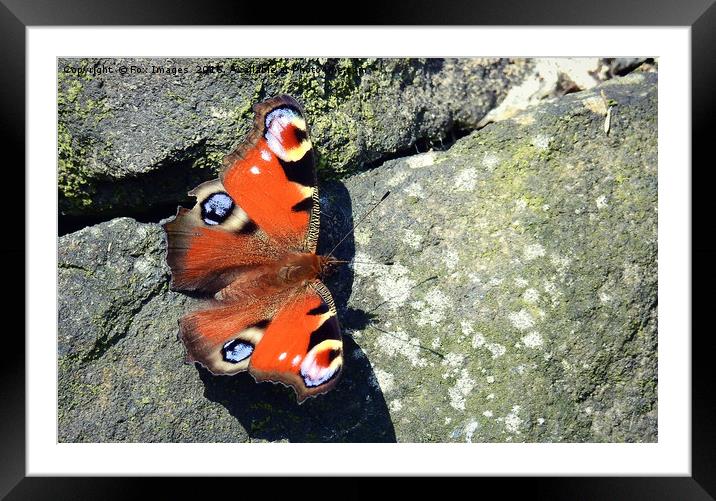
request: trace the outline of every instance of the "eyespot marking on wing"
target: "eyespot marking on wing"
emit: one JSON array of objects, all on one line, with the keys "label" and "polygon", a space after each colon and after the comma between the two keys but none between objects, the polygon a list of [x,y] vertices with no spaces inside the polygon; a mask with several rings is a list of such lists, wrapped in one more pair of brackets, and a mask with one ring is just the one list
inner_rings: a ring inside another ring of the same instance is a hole
[{"label": "eyespot marking on wing", "polygon": [[215,192],[208,196],[201,204],[201,215],[204,223],[211,226],[218,225],[225,221],[231,214],[235,206],[233,199],[225,192]]},{"label": "eyespot marking on wing", "polygon": [[302,159],[312,146],[307,134],[306,122],[297,109],[287,106],[283,106],[275,109],[265,116],[265,132],[264,136],[271,151],[281,160],[285,162],[296,162]]},{"label": "eyespot marking on wing", "polygon": [[316,387],[326,383],[340,372],[342,364],[342,344],[339,340],[331,339],[327,339],[315,346],[306,356],[301,364],[300,371],[302,377],[307,387]]},{"label": "eyespot marking on wing", "polygon": [[251,344],[238,339],[233,340],[225,343],[222,349],[222,356],[224,361],[235,364],[247,359],[254,351],[254,346]]}]

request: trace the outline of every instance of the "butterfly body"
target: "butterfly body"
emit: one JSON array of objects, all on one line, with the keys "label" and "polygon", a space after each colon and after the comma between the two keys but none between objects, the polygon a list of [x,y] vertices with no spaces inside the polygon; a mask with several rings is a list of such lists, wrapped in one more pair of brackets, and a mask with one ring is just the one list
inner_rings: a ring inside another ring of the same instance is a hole
[{"label": "butterfly body", "polygon": [[172,270],[172,289],[206,294],[209,298],[206,308],[188,314],[180,320],[180,337],[186,348],[188,362],[198,362],[215,374],[232,374],[248,370],[257,381],[279,382],[294,388],[300,402],[311,396],[326,392],[334,386],[342,370],[342,341],[333,298],[320,278],[339,262],[332,257],[316,254],[320,215],[316,184],[315,161],[303,110],[290,96],[279,96],[255,105],[254,128],[244,142],[224,160],[224,168],[219,178],[202,184],[190,192],[198,201],[192,210],[180,208],[175,219],[164,225],[168,241],[167,261]]}]

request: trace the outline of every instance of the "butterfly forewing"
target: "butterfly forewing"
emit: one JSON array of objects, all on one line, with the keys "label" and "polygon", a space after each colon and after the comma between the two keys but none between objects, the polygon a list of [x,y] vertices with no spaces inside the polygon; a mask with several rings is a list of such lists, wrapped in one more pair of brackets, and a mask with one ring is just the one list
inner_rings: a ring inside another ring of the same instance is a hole
[{"label": "butterfly forewing", "polygon": [[318,234],[319,214],[316,183],[315,157],[303,111],[297,101],[289,96],[278,96],[255,106],[256,117],[254,128],[263,132],[250,134],[251,142],[241,146],[226,158],[221,180],[234,201],[248,213],[255,224],[271,238],[289,250],[314,252]]},{"label": "butterfly forewing", "polygon": [[257,380],[266,380],[277,381],[293,386],[296,390],[300,401],[310,396],[327,391],[334,386],[341,372],[343,363],[342,343],[336,313],[330,293],[321,282],[315,282],[304,292],[287,301],[268,325],[262,339],[251,358],[249,369]]}]

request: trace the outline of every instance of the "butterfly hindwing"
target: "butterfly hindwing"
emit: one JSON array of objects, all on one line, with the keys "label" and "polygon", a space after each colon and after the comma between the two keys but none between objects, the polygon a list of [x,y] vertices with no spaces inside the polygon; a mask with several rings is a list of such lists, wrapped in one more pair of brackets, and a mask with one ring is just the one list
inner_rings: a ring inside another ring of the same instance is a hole
[{"label": "butterfly hindwing", "polygon": [[274,250],[259,233],[257,228],[244,211],[233,202],[219,180],[214,180],[202,184],[189,193],[197,198],[197,202],[191,210],[180,208],[175,218],[164,224],[168,242],[167,261],[172,271],[172,289],[214,293],[228,285],[242,268],[268,263],[275,259]]},{"label": "butterfly hindwing", "polygon": [[180,337],[186,349],[186,359],[188,363],[199,362],[214,374],[231,375],[247,369],[251,355],[264,334],[267,323],[263,316],[260,308],[240,308],[232,304],[201,310],[187,315],[180,320]]},{"label": "butterfly hindwing", "polygon": [[309,285],[291,290],[279,291],[261,301],[218,303],[213,307],[188,314],[180,320],[180,337],[186,348],[186,362],[199,362],[215,375],[231,375],[248,369],[257,381],[275,381],[293,387],[300,402],[311,396],[327,392],[336,384],[343,367],[343,345],[334,304],[330,293],[323,283],[317,280]]}]

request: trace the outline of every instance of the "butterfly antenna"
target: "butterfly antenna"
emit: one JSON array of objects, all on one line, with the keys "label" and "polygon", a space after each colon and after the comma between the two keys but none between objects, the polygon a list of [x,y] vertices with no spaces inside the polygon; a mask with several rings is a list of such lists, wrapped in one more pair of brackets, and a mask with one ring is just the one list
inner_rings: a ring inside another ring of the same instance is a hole
[{"label": "butterfly antenna", "polygon": [[368,217],[389,195],[391,191],[387,191],[377,203],[367,212],[360,218],[358,222],[354,224],[352,229],[348,232],[346,234],[334,247],[328,254],[330,257],[333,253],[346,238]]},{"label": "butterfly antenna", "polygon": [[[418,343],[412,345],[429,352],[433,354],[442,359],[446,356],[440,352],[422,345],[423,344]],[[383,333],[401,341],[406,342],[406,340],[400,337],[396,336],[396,335],[381,328],[371,322],[369,326]]]}]

